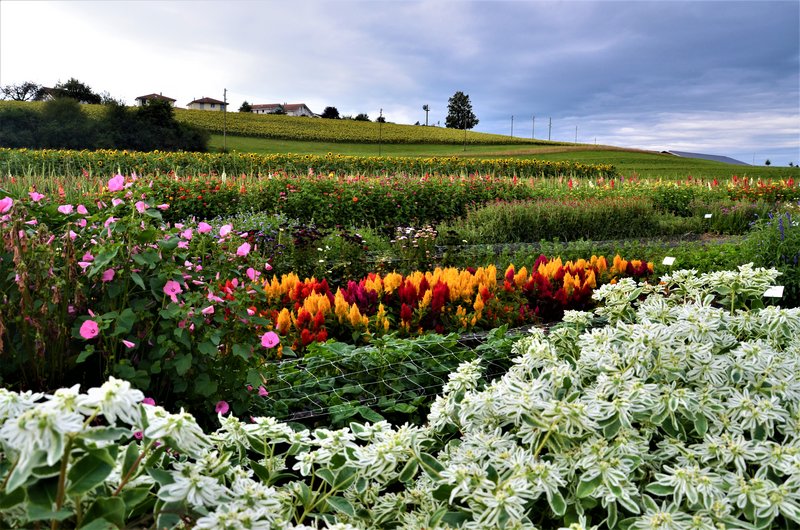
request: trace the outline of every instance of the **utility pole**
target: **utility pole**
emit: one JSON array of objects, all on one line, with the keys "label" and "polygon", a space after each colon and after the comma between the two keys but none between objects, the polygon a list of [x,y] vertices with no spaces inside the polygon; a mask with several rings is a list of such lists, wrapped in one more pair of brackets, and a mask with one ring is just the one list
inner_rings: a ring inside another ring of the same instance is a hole
[{"label": "utility pole", "polygon": [[381,108],[379,113],[379,117],[378,121],[379,125],[379,156],[381,156],[382,144],[382,122],[383,124],[382,115],[382,108]]},{"label": "utility pole", "polygon": [[578,127],[576,124],[575,133],[575,143],[577,143],[578,131]]},{"label": "utility pole", "polygon": [[425,112],[426,113],[425,124],[426,128],[428,125],[428,114],[430,109],[428,104],[424,104],[422,108]]},{"label": "utility pole", "polygon": [[549,118],[548,135],[548,141],[552,140],[551,139],[552,120],[552,118]]},{"label": "utility pole", "polygon": [[513,139],[514,123],[514,117],[512,114],[511,119],[511,136]]},{"label": "utility pole", "polygon": [[532,141],[534,139],[535,127],[535,115],[533,115],[532,118],[532,132],[531,137]]},{"label": "utility pole", "polygon": [[224,101],[223,110],[223,123],[224,121],[223,130],[223,152],[227,152],[226,141],[226,134],[227,126],[226,128],[227,100],[227,90],[225,87],[224,92],[223,103]]}]

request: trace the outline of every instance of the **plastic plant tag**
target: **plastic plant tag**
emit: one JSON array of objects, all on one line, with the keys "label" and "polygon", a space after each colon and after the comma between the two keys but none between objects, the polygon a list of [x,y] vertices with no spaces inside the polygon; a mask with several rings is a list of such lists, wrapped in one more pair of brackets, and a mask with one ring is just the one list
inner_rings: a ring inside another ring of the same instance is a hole
[{"label": "plastic plant tag", "polygon": [[784,286],[772,286],[766,290],[763,295],[765,297],[778,298],[782,298],[784,289]]},{"label": "plastic plant tag", "polygon": [[703,216],[705,217],[703,218],[708,219],[712,218],[712,214],[710,213],[708,213]]},{"label": "plastic plant tag", "polygon": [[662,263],[663,265],[668,266],[672,266],[674,263],[676,258],[667,256],[668,257],[665,257]]}]

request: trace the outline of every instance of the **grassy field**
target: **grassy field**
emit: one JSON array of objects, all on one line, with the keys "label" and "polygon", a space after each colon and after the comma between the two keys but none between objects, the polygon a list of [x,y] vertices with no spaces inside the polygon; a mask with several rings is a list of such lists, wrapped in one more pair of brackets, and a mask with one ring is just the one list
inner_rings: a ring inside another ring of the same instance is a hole
[{"label": "grassy field", "polygon": [[[555,146],[549,145],[471,145],[463,146],[435,144],[384,144],[380,150],[383,156],[459,156],[489,158],[496,157],[531,158],[547,160],[567,160],[590,164],[613,164],[622,175],[630,176],[635,174],[644,177],[684,178],[691,176],[698,178],[727,178],[733,176],[763,178],[800,178],[800,168],[751,166],[741,166],[696,159],[683,158],[659,153],[606,146],[582,145]],[[283,140],[234,136],[228,135],[225,141],[228,151],[249,152],[262,154],[289,153],[323,155],[329,153],[358,156],[378,156],[378,146],[373,144],[320,142]],[[212,135],[210,145],[211,151],[220,151],[223,146],[223,135]]]}]

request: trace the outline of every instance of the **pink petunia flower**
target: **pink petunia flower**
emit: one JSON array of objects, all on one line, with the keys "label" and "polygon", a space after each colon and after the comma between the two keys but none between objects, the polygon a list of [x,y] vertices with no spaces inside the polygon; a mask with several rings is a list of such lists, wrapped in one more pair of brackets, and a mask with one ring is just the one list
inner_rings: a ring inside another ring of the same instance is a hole
[{"label": "pink petunia flower", "polygon": [[211,315],[215,313],[215,309],[214,306],[209,306],[207,307],[202,309],[201,312],[204,315]]},{"label": "pink petunia flower", "polygon": [[115,270],[112,268],[110,268],[105,270],[102,274],[101,279],[103,283],[109,282],[113,280],[115,276]]},{"label": "pink petunia flower", "polygon": [[225,401],[219,401],[218,403],[217,401],[215,408],[215,412],[219,414],[224,414],[228,413],[229,409],[229,404]]},{"label": "pink petunia flower", "polygon": [[200,222],[197,227],[198,232],[202,234],[212,231],[212,226],[205,222]]},{"label": "pink petunia flower", "polygon": [[237,256],[246,256],[250,253],[251,247],[250,243],[245,242],[237,248]]},{"label": "pink petunia flower", "polygon": [[11,197],[6,197],[2,199],[0,199],[0,213],[6,213],[10,210],[13,205],[14,201]]},{"label": "pink petunia flower", "polygon": [[261,339],[261,343],[264,348],[272,348],[276,346],[280,343],[280,339],[277,333],[273,331],[268,331],[262,335]]},{"label": "pink petunia flower", "polygon": [[143,213],[147,210],[147,206],[145,202],[140,200],[135,203],[135,207],[136,209],[139,213]]},{"label": "pink petunia flower", "polygon": [[246,270],[246,274],[248,278],[252,281],[256,281],[256,279],[262,274],[254,269],[254,268],[250,267]]},{"label": "pink petunia flower", "polygon": [[77,206],[77,213],[81,214],[82,215],[88,215],[89,212],[83,204],[81,204]]},{"label": "pink petunia flower", "polygon": [[80,218],[76,223],[79,227],[84,228],[87,226],[87,220],[83,218]]},{"label": "pink petunia flower", "polygon": [[35,191],[31,191],[33,192],[29,192],[29,196],[33,202],[38,202],[44,198],[45,196],[42,194]]},{"label": "pink petunia flower", "polygon": [[219,233],[220,237],[224,237],[228,235],[232,230],[232,228],[233,228],[231,224],[227,224],[223,226],[220,229]]},{"label": "pink petunia flower", "polygon": [[121,175],[116,175],[108,181],[108,187],[109,191],[114,192],[123,190],[125,185],[125,178]]},{"label": "pink petunia flower", "polygon": [[163,289],[164,293],[170,297],[172,301],[177,303],[177,299],[176,295],[182,292],[181,286],[178,282],[173,280],[168,280]]},{"label": "pink petunia flower", "polygon": [[81,337],[87,340],[93,339],[98,336],[99,332],[99,327],[97,323],[93,320],[86,320],[81,326],[79,332]]},{"label": "pink petunia flower", "polygon": [[74,241],[77,237],[77,232],[76,234],[73,230],[69,230],[68,234],[70,239]]},{"label": "pink petunia flower", "polygon": [[191,240],[193,236],[193,231],[190,227],[182,232],[181,233],[181,237],[182,237],[187,240]]},{"label": "pink petunia flower", "polygon": [[69,204],[65,205],[62,205],[58,207],[58,212],[63,213],[61,214],[67,215],[71,214],[73,211],[73,205]]},{"label": "pink petunia flower", "polygon": [[269,394],[269,393],[263,386],[259,386],[258,393],[259,396],[263,397],[267,397]]},{"label": "pink petunia flower", "polygon": [[121,204],[124,204],[124,200],[118,198],[114,198],[113,200],[112,198],[112,206],[117,206]]}]

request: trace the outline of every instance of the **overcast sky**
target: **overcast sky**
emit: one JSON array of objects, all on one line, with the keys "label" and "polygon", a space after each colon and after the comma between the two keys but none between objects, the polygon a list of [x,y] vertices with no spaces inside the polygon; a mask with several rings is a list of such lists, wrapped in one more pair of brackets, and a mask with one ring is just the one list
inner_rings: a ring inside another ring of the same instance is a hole
[{"label": "overcast sky", "polygon": [[137,96],[157,92],[176,99],[180,108],[202,95],[222,99],[225,87],[233,110],[243,103],[306,103],[315,113],[333,105],[343,114],[366,113],[375,120],[381,108],[388,121],[410,124],[426,120],[422,105],[430,105],[429,123],[444,125],[448,98],[458,89],[468,94],[479,121],[477,131],[510,134],[514,115],[514,136],[548,138],[548,118],[552,118],[551,139],[567,141],[578,141],[659,150],[669,149],[728,155],[748,163],[800,164],[800,1],[448,1],[166,1],[55,2],[0,0],[0,86],[30,80],[49,87],[73,77],[132,105]]}]

